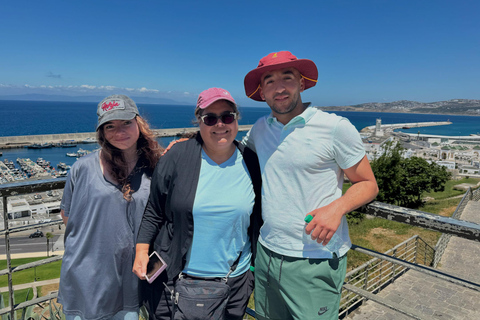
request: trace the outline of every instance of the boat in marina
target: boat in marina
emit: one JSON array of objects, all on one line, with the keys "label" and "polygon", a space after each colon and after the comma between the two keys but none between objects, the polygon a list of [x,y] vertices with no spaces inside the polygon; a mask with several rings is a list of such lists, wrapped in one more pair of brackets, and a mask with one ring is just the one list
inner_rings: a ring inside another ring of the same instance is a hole
[{"label": "boat in marina", "polygon": [[98,141],[94,138],[87,138],[82,141],[84,143],[95,143]]},{"label": "boat in marina", "polygon": [[89,152],[90,154],[90,151],[82,149],[81,147],[77,152],[78,156],[81,157],[87,155]]},{"label": "boat in marina", "polygon": [[8,169],[10,169],[10,170],[15,168],[15,164],[13,163],[14,162],[7,159],[4,159],[3,162]]},{"label": "boat in marina", "polygon": [[37,158],[37,159],[36,163],[40,166],[44,168],[50,167],[50,162],[45,160],[42,158]]},{"label": "boat in marina", "polygon": [[75,143],[60,143],[58,146],[62,148],[68,148],[75,147],[78,145]]},{"label": "boat in marina", "polygon": [[68,173],[66,170],[62,170],[64,171],[58,171],[56,175],[56,177],[66,177]]},{"label": "boat in marina", "polygon": [[54,146],[50,143],[34,143],[34,144],[26,146],[29,149],[38,149],[51,148]]},{"label": "boat in marina", "polygon": [[71,168],[71,166],[67,165],[63,162],[59,162],[57,166],[57,168],[62,170],[65,171]]},{"label": "boat in marina", "polygon": [[79,148],[76,153],[72,152],[66,153],[66,156],[70,157],[74,157],[78,158],[84,156],[89,153],[90,153],[90,151]]}]

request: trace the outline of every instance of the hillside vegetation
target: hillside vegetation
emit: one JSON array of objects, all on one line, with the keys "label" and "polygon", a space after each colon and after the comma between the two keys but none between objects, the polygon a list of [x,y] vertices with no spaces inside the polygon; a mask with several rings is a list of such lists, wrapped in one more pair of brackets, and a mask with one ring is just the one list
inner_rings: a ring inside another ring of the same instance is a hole
[{"label": "hillside vegetation", "polygon": [[444,114],[463,115],[480,115],[480,100],[458,99],[453,99],[453,100],[433,102],[426,103],[413,101],[403,100],[385,103],[372,102],[348,106],[340,106],[318,107],[323,110],[338,111],[357,111],[380,112],[420,113]]}]

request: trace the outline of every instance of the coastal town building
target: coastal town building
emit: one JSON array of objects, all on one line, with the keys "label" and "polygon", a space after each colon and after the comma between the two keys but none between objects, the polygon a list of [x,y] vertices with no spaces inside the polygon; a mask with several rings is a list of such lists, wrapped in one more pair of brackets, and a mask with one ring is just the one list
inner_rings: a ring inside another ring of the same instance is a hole
[{"label": "coastal town building", "polygon": [[395,131],[396,129],[437,125],[443,125],[448,123],[444,122],[397,124],[382,125],[380,119],[377,119],[375,126],[366,127],[361,132],[367,157],[371,161],[381,156],[385,151],[384,145],[388,142],[401,143],[404,149],[403,157],[408,158],[415,156],[446,167],[454,176],[459,178],[467,176],[476,177],[480,177],[478,165],[480,161],[480,136],[476,135],[468,136],[441,136],[422,134],[409,134],[402,132]]}]

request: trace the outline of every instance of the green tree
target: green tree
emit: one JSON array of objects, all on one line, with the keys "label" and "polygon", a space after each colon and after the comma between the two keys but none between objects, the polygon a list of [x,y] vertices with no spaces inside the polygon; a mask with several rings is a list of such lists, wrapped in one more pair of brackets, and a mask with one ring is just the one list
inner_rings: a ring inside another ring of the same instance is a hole
[{"label": "green tree", "polygon": [[371,162],[371,166],[374,173],[379,188],[379,192],[376,200],[388,203],[395,204],[401,188],[400,183],[402,175],[403,176],[401,164],[403,149],[399,144],[393,144],[392,142],[388,142],[383,145],[385,151],[383,155]]},{"label": "green tree", "polygon": [[46,233],[47,247],[47,258],[49,255],[49,245],[50,239],[54,237],[54,234],[50,232],[48,232]]},{"label": "green tree", "polygon": [[429,164],[426,160],[417,157],[403,158],[404,148],[398,143],[389,142],[384,145],[385,153],[371,163],[372,169],[375,175],[380,190],[376,200],[410,208],[418,208],[422,203],[422,195],[424,192],[437,191],[442,191],[446,182],[450,179],[450,174],[445,167],[433,163]]}]

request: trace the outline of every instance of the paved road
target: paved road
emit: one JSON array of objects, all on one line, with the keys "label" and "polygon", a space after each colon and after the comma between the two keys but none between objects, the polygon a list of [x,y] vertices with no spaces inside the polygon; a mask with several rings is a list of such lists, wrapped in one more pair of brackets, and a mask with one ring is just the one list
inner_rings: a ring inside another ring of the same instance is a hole
[{"label": "paved road", "polygon": [[[397,303],[414,309],[434,319],[455,319],[476,320],[480,319],[480,292],[470,289],[411,270],[377,294],[379,296]],[[452,237],[441,260],[439,269],[473,282],[480,283],[480,243],[456,237]],[[358,309],[346,318],[357,320],[382,320],[386,319],[405,320],[410,318],[380,305],[372,301],[368,301]],[[480,224],[480,202],[470,201],[460,219],[466,220]]]},{"label": "paved road", "polygon": [[[46,256],[46,237],[30,238],[27,236],[36,230],[27,231],[11,234],[10,239],[10,246],[12,258],[29,257],[35,257]],[[63,243],[64,235],[64,227],[60,230],[56,227],[39,228],[45,234],[47,232],[51,232],[55,235],[50,241],[50,254],[57,254],[55,255],[63,254],[64,247]],[[0,236],[0,260],[6,259],[5,248],[5,238]]]},{"label": "paved road", "polygon": [[[46,237],[33,238],[29,238],[27,235],[22,237],[12,237],[10,240],[10,248],[11,254],[23,253],[44,252],[46,253],[46,245],[47,241]],[[53,237],[55,238],[50,239],[49,246],[51,251],[55,243],[61,236],[57,235]],[[0,255],[6,255],[5,246],[5,240],[0,242]]]}]

